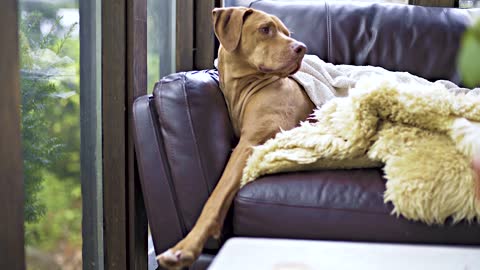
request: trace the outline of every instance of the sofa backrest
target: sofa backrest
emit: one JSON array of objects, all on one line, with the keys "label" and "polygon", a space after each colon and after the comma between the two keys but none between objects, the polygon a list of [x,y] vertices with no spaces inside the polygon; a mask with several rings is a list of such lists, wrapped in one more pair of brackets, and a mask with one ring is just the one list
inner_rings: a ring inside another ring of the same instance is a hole
[{"label": "sofa backrest", "polygon": [[336,64],[369,65],[380,66],[393,71],[406,71],[430,80],[447,79],[459,84],[459,78],[456,66],[457,56],[462,34],[472,21],[469,11],[460,9],[425,7],[397,4],[332,1],[260,1],[254,2],[249,6],[278,16],[290,30],[293,37],[305,43],[308,48],[308,53],[317,55],[324,60]]}]

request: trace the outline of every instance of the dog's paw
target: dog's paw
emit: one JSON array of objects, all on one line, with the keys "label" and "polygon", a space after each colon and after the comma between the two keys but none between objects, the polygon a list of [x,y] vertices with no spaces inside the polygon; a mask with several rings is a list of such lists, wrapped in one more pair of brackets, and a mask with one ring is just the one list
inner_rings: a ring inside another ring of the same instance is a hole
[{"label": "dog's paw", "polygon": [[182,269],[183,267],[187,267],[191,265],[196,260],[197,256],[193,251],[180,247],[176,247],[170,249],[159,255],[156,258],[160,265],[167,269],[176,270]]}]

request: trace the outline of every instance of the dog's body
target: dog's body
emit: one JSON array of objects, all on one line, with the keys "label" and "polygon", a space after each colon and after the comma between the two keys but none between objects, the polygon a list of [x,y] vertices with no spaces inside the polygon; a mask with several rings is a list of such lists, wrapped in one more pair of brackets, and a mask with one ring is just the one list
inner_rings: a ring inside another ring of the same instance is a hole
[{"label": "dog's body", "polygon": [[[220,87],[226,100],[235,133],[240,139],[230,158],[219,182],[207,202],[196,224],[187,236],[175,246],[157,257],[161,265],[168,268],[175,269],[190,265],[200,254],[208,237],[219,237],[226,214],[239,187],[243,169],[250,154],[253,146],[261,144],[275,135],[281,129],[286,130],[294,128],[313,111],[314,106],[300,85],[288,76],[298,70],[306,50],[305,45],[292,39],[288,30],[278,18],[260,11],[244,8],[223,8],[213,10],[213,18],[215,33],[220,42],[218,67],[220,76]],[[480,176],[480,153],[472,165]]]},{"label": "dog's body", "polygon": [[220,76],[220,87],[225,97],[235,133],[240,139],[229,160],[222,176],[206,204],[197,222],[191,232],[173,248],[158,256],[159,263],[168,268],[178,268],[189,265],[199,256],[206,241],[210,236],[219,237],[226,214],[239,187],[243,169],[254,145],[262,144],[282,129],[287,130],[296,126],[313,111],[314,106],[300,85],[288,76],[298,70],[306,50],[305,45],[290,38],[290,33],[278,18],[256,10],[244,8],[224,8],[214,10],[212,14],[216,35],[220,41],[218,69]]}]

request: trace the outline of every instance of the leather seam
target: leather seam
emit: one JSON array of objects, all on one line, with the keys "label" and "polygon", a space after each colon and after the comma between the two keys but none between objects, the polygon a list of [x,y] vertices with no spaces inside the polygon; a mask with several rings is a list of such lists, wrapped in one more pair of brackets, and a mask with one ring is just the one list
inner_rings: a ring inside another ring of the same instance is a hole
[{"label": "leather seam", "polygon": [[[170,159],[171,155],[173,159],[174,153],[168,150],[168,147],[164,147],[166,154],[167,162],[170,174],[170,176],[168,180],[169,186],[173,195],[176,207],[179,209],[181,209],[177,193],[173,179],[173,175],[171,173],[171,164]],[[185,234],[186,236],[187,230],[185,223],[185,218],[183,215],[183,211],[177,211],[177,215],[181,226],[183,227],[181,228],[184,236]],[[160,122],[163,122],[165,119],[162,117],[164,113],[163,106],[162,106],[164,99],[163,91],[159,91],[160,104],[160,108],[159,108],[161,113],[159,113]],[[160,83],[160,87],[161,89],[164,84],[162,80]],[[171,82],[175,82],[179,80],[175,80]],[[184,75],[185,74],[182,74],[182,79]]]},{"label": "leather seam", "polygon": [[208,197],[212,190],[206,178],[205,171],[203,164],[201,155],[200,154],[198,141],[196,137],[196,134],[195,129],[193,123],[190,104],[187,93],[185,88],[186,80],[185,81],[182,88],[183,90],[184,97],[187,107],[187,116],[189,120],[190,129],[192,137],[195,147],[195,151],[198,158],[197,159],[198,164],[200,168],[202,175],[203,181],[207,189],[207,197]]},{"label": "leather seam", "polygon": [[368,211],[357,209],[345,209],[330,207],[321,207],[310,205],[294,205],[276,202],[267,201],[261,200],[255,200],[250,198],[244,197],[238,195],[237,194],[236,201],[248,203],[253,204],[261,204],[266,205],[279,206],[295,208],[306,208],[322,210],[332,210],[336,211],[353,212],[357,213],[360,212],[369,214],[380,215],[384,215],[389,213],[376,212]]}]

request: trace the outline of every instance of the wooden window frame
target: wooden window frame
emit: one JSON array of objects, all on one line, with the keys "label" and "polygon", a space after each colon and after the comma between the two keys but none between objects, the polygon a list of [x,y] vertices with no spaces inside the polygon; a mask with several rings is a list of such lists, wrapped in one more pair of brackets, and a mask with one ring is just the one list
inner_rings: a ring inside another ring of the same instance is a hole
[{"label": "wooden window frame", "polygon": [[201,1],[181,0],[176,0],[176,71],[183,71],[213,68],[213,62],[216,55],[215,46],[215,40],[211,18],[211,10],[215,7],[219,7],[223,6],[223,1],[219,0],[209,0]]},{"label": "wooden window frame", "polygon": [[97,0],[80,0],[79,4],[80,20],[80,104],[81,146],[80,154],[81,162],[82,219],[82,264],[84,270],[104,270],[103,223],[103,196],[102,173],[102,132],[101,101],[101,2]]},{"label": "wooden window frame", "polygon": [[146,94],[147,72],[146,54],[147,50],[146,28],[147,18],[147,0],[102,0],[102,119],[103,141],[103,161],[104,257],[105,269],[125,270],[130,269],[147,269],[147,231],[148,225],[137,171],[135,162],[132,132],[132,105],[135,98]]},{"label": "wooden window frame", "polygon": [[4,206],[0,209],[0,269],[25,269],[24,230],[24,198],[23,165],[20,122],[20,99],[18,29],[18,0],[3,0],[0,12],[0,35],[3,39],[0,43],[0,80],[1,84],[0,99],[0,121],[2,128],[0,135],[0,205]]}]

